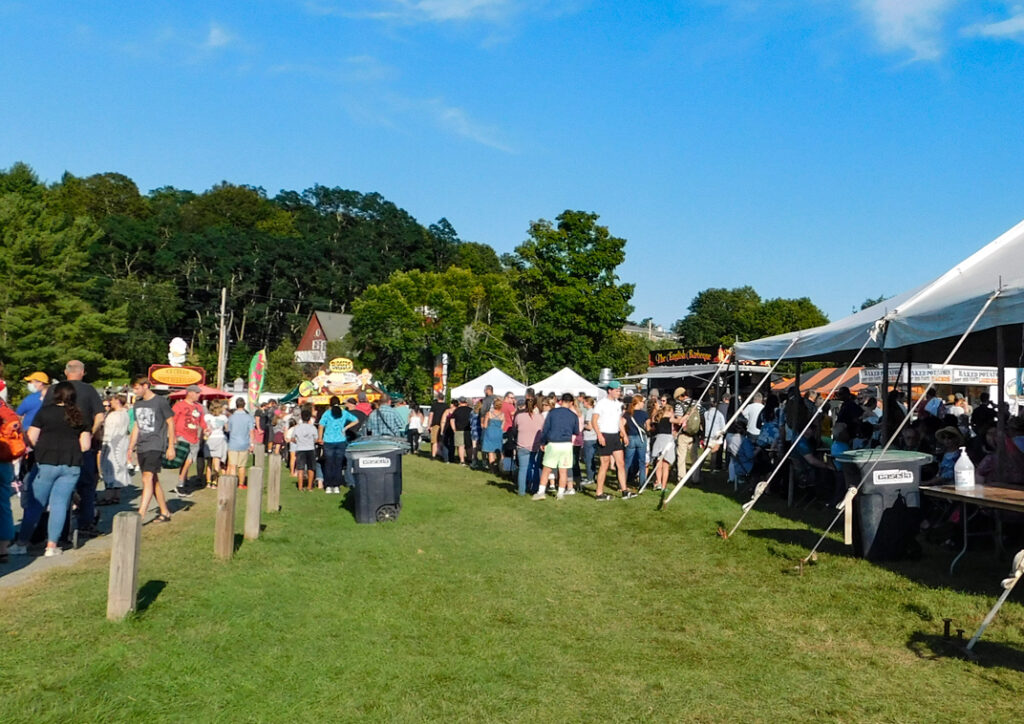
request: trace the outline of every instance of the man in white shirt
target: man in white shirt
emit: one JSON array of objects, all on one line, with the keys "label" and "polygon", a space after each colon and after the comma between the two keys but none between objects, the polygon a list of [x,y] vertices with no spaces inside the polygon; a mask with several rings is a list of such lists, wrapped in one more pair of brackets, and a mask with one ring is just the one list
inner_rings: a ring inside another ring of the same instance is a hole
[{"label": "man in white shirt", "polygon": [[760,415],[764,408],[763,400],[763,396],[759,391],[753,395],[753,401],[744,409],[744,417],[746,421],[746,427],[748,436],[755,442],[760,434],[760,429],[758,422]]},{"label": "man in white shirt", "polygon": [[626,471],[624,463],[624,446],[628,441],[623,414],[623,404],[619,399],[621,395],[621,384],[614,380],[608,385],[607,396],[596,403],[593,410],[592,426],[597,435],[597,453],[600,463],[596,478],[596,501],[607,501],[612,499],[610,495],[603,492],[605,479],[613,457],[615,461],[620,491],[623,499],[635,497],[626,487]]}]

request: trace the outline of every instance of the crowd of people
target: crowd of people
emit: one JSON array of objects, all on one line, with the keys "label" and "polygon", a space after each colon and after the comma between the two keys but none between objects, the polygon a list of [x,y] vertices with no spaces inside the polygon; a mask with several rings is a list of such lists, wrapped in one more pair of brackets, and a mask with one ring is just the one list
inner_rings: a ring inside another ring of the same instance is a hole
[{"label": "crowd of people", "polygon": [[[841,388],[833,400],[791,388],[786,396],[755,394],[738,416],[728,391],[702,404],[685,388],[624,395],[620,383],[612,380],[602,398],[529,390],[521,397],[487,388],[479,400],[436,398],[427,410],[386,395],[371,403],[364,392],[344,400],[332,396],[327,406],[263,404],[250,414],[245,399],[202,401],[199,386],[186,387],[174,403],[152,390],[147,376],[137,377],[128,388],[101,394],[84,380],[85,366],[74,359],[66,364],[64,381],[54,382],[42,371],[24,378],[26,395],[15,412],[28,447],[24,457],[0,462],[0,557],[25,554],[32,543],[45,541],[45,556],[59,555],[71,529],[86,537],[100,534],[96,506],[118,505],[134,471],[140,472],[139,514],[148,522],[168,523],[173,515],[159,477],[162,471],[174,472],[172,494],[185,499],[201,487],[218,487],[222,474],[233,475],[244,489],[250,457],[258,445],[283,456],[299,490],[336,494],[355,485],[346,463],[347,445],[364,435],[404,442],[408,452],[417,453],[429,442],[429,457],[509,476],[520,496],[561,499],[594,485],[594,500],[630,499],[649,484],[656,491],[684,478],[699,484],[701,470],[692,468],[705,448],[709,470],[727,470],[729,479],[738,483],[765,476],[787,452],[800,486],[827,504],[836,502],[846,491],[837,457],[846,451],[883,445],[908,412],[903,391],[893,389],[885,399],[891,413],[883,417],[879,399]],[[949,483],[961,449],[970,457],[982,482],[996,475],[996,459],[1004,458],[1000,482],[1024,484],[1024,418],[1008,414],[1004,437],[999,437],[996,408],[983,393],[973,405],[960,393],[941,399],[931,391],[916,404],[912,421],[903,427],[894,447],[933,455],[923,471],[924,484]],[[14,530],[10,493],[19,493],[24,513],[19,531]],[[0,413],[8,391],[0,383]]]}]

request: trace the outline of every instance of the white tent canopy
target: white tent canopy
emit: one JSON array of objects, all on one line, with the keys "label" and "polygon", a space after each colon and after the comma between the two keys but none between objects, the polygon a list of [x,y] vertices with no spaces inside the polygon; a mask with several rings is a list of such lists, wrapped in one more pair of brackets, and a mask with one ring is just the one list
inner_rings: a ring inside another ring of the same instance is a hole
[{"label": "white tent canopy", "polygon": [[598,386],[588,381],[577,373],[566,367],[552,375],[530,385],[538,393],[553,393],[560,395],[568,392],[576,395],[581,392],[589,396],[598,397],[601,391]]},{"label": "white tent canopy", "polygon": [[[794,339],[798,340],[785,358],[792,360],[807,359],[839,361],[851,359],[873,331],[875,337],[869,342],[861,361],[878,361],[884,348],[890,361],[916,360],[922,362],[944,359],[992,294],[999,290],[999,295],[980,319],[969,342],[963,345],[952,362],[984,365],[996,362],[995,328],[1024,323],[1024,222],[1021,222],[935,280],[842,319],[820,327],[737,344],[734,351],[741,360],[776,360]],[[1006,353],[1013,359],[1018,359],[1023,343],[1020,334],[1007,334]]]},{"label": "white tent canopy", "polygon": [[497,368],[491,368],[489,371],[478,377],[452,389],[451,394],[452,398],[464,397],[469,398],[479,398],[485,395],[484,390],[488,385],[492,386],[496,395],[501,396],[510,391],[517,396],[522,396],[525,392],[525,386]]}]

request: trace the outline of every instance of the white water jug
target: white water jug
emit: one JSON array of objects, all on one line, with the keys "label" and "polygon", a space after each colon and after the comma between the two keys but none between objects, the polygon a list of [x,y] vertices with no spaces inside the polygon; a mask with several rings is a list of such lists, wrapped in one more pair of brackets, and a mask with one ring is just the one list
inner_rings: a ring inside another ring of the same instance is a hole
[{"label": "white water jug", "polygon": [[956,490],[969,490],[974,488],[975,484],[975,469],[973,464],[969,458],[964,447],[961,447],[959,457],[954,467],[954,482]]}]

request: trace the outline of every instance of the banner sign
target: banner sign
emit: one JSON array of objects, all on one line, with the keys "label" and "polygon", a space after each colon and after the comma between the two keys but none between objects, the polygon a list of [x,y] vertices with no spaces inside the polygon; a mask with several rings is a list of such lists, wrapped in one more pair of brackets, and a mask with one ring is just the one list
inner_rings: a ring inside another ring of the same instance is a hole
[{"label": "banner sign", "polygon": [[248,378],[248,399],[250,411],[256,409],[259,403],[259,397],[262,392],[266,368],[266,351],[262,349],[254,355],[251,361]]},{"label": "banner sign", "polygon": [[[654,350],[649,353],[649,367],[706,365],[711,364],[732,364],[732,348],[725,348],[721,346],[708,346],[706,347],[689,347],[660,350]],[[770,362],[739,360],[740,366],[770,366]]]},{"label": "banner sign", "polygon": [[175,366],[160,364],[150,365],[148,372],[150,384],[165,385],[169,387],[186,387],[193,384],[202,385],[206,380],[206,372],[204,368],[188,366]]},{"label": "banner sign", "polygon": [[436,357],[433,373],[433,393],[435,397],[439,395],[444,398],[447,398],[448,387],[449,357],[447,353],[442,353]]},{"label": "banner sign", "polygon": [[[922,385],[930,383],[978,386],[984,386],[997,384],[997,372],[995,368],[975,367],[944,367],[940,365],[930,366],[913,366],[912,371],[911,384]],[[882,372],[880,368],[870,368],[866,367],[861,369],[859,381],[864,384],[879,384],[882,380]],[[907,372],[905,368],[901,372],[898,364],[889,368],[889,384],[901,383],[905,384],[907,380]]]}]

